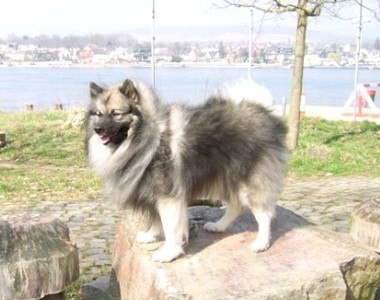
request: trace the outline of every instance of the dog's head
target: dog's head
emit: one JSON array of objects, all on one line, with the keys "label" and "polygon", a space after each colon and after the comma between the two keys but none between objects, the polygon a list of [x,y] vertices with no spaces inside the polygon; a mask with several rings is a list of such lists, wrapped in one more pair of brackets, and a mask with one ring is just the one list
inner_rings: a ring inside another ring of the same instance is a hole
[{"label": "dog's head", "polygon": [[110,144],[117,145],[121,143],[136,130],[139,125],[141,117],[139,110],[139,106],[141,101],[141,97],[132,80],[127,79],[119,86],[111,88],[103,88],[92,82],[90,84],[90,95],[92,100],[88,112],[88,117],[90,128],[93,132],[99,136],[103,144]]}]

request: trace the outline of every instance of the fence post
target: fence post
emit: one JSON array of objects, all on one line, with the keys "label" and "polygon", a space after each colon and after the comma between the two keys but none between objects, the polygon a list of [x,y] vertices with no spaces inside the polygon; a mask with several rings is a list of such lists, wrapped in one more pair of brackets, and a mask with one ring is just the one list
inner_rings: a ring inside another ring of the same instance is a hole
[{"label": "fence post", "polygon": [[3,147],[7,146],[6,145],[6,136],[5,132],[1,132],[0,130],[0,148]]},{"label": "fence post", "polygon": [[63,109],[63,104],[56,103],[55,105],[54,103],[54,110],[57,111],[62,111]]},{"label": "fence post", "polygon": [[34,108],[33,104],[25,104],[24,108],[26,112],[27,111],[33,111],[34,109]]}]

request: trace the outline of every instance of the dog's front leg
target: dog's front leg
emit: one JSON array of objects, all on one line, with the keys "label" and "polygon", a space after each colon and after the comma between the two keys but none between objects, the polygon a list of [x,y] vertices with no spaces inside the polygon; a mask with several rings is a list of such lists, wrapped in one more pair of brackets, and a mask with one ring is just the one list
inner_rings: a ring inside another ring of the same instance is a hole
[{"label": "dog's front leg", "polygon": [[165,242],[163,246],[153,253],[152,259],[155,261],[169,262],[184,254],[183,246],[188,242],[188,224],[187,207],[186,202],[181,199],[169,198],[161,198],[158,203],[157,207],[165,237]]},{"label": "dog's front leg", "polygon": [[151,243],[155,242],[159,240],[163,237],[163,232],[161,223],[158,217],[157,219],[153,220],[151,225],[148,231],[139,231],[137,234],[136,238],[139,243]]}]

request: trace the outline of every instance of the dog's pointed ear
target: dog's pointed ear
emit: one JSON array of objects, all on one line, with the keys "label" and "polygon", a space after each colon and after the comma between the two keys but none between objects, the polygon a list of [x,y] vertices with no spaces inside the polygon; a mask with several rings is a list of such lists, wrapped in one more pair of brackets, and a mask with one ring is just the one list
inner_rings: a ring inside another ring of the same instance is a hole
[{"label": "dog's pointed ear", "polygon": [[122,94],[128,99],[129,99],[133,100],[137,102],[138,100],[138,94],[136,89],[131,79],[126,79],[123,83],[121,87],[119,89]]},{"label": "dog's pointed ear", "polygon": [[95,99],[99,94],[103,93],[104,89],[96,84],[92,82],[90,84],[90,95],[92,99]]}]

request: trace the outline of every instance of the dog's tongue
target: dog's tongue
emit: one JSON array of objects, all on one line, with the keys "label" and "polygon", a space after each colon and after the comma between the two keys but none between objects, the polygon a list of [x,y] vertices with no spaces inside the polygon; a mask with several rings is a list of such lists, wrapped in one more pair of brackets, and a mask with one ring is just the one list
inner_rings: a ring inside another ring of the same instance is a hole
[{"label": "dog's tongue", "polygon": [[105,135],[100,137],[103,144],[106,145],[111,141],[114,136],[115,135]]}]

